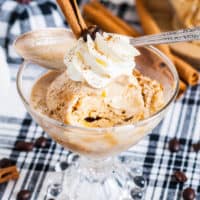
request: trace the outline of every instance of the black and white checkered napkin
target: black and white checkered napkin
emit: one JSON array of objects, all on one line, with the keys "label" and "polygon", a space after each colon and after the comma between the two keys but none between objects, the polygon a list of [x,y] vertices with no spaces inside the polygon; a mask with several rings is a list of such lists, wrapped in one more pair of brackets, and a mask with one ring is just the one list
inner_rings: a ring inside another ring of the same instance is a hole
[{"label": "black and white checkered napkin", "polygon": [[[200,200],[200,153],[191,152],[191,145],[200,140],[200,85],[189,89],[183,98],[172,106],[162,123],[156,128],[146,137],[130,150],[134,153],[135,164],[143,167],[143,173],[146,177],[148,182],[145,200],[174,200],[181,199],[180,194],[183,188],[190,186],[196,190],[197,194],[197,200]],[[16,161],[20,172],[20,177],[16,182],[12,181],[4,184],[0,184],[0,200],[15,200],[17,192],[22,189],[28,189],[32,191],[32,200],[42,200],[40,194],[45,192],[43,190],[45,182],[45,177],[52,176],[55,164],[60,161],[66,159],[67,151],[50,139],[26,112],[18,97],[16,97],[15,82],[17,67],[12,65],[10,68],[12,76],[11,91],[7,100],[3,102],[0,99],[0,104],[5,105],[5,109],[0,110],[0,158],[5,157],[9,157]],[[30,29],[35,29],[44,26],[65,26],[63,20],[58,10],[54,1],[41,0],[33,1],[27,5],[21,5],[14,1],[10,0],[6,0],[1,3],[0,14],[0,44],[7,48],[10,61],[16,60],[11,47],[12,41],[16,36]],[[17,140],[33,141],[41,135],[45,135],[48,139],[49,144],[48,148],[40,149],[35,149],[29,153],[14,151],[14,145]],[[132,25],[139,25],[135,11],[134,5],[129,5],[125,3],[116,4],[112,3],[104,3],[113,11]],[[186,173],[188,180],[184,185],[176,184],[172,178],[172,175],[175,170],[181,170]],[[177,153],[170,153],[168,149],[168,141],[176,136],[181,142],[181,150]]]},{"label": "black and white checkered napkin", "polygon": [[21,34],[31,30],[47,27],[60,27],[64,26],[64,21],[60,13],[54,0],[33,0],[26,4],[24,3],[20,3],[14,0],[4,0],[0,5],[0,45],[6,48],[9,62],[19,62],[19,58],[14,51],[12,47],[13,42],[15,38]]}]

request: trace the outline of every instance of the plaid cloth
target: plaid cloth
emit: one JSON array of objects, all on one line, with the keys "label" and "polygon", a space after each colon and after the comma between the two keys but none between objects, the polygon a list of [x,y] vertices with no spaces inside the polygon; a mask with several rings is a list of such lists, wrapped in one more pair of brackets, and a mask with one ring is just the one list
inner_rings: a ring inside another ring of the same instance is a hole
[{"label": "plaid cloth", "polygon": [[46,27],[53,27],[57,26],[60,27],[64,26],[64,21],[61,16],[59,12],[57,12],[58,9],[56,5],[54,0],[38,0],[32,1],[28,4],[21,4],[16,1],[12,0],[7,0],[0,4],[0,45],[6,48],[9,62],[20,62],[20,59],[14,51],[12,47],[13,42],[15,38],[19,35],[28,31]]},{"label": "plaid cloth", "polygon": [[[197,193],[196,199],[200,200],[200,153],[191,152],[191,144],[199,141],[200,137],[200,85],[188,89],[184,97],[173,105],[170,109],[167,115],[160,125],[154,129],[151,133],[131,149],[136,165],[143,166],[143,173],[147,180],[147,187],[145,200],[174,200],[181,199],[181,190],[189,186],[194,188]],[[4,184],[0,184],[0,200],[15,200],[17,192],[22,189],[28,189],[32,191],[32,200],[42,200],[41,191],[44,193],[45,183],[45,177],[53,176],[55,164],[60,161],[65,160],[68,152],[49,138],[47,134],[35,123],[25,110],[17,94],[15,87],[16,73],[18,68],[14,65],[10,65],[11,77],[11,86],[6,99],[0,99],[0,158],[9,157],[16,162],[20,172],[20,178],[16,181],[10,181]],[[17,58],[13,56],[10,46],[15,36],[29,29],[36,28],[40,25],[43,26],[61,26],[65,24],[54,2],[41,0],[34,1],[29,5],[20,5],[13,1],[8,0],[0,2],[0,44],[7,48],[8,58],[13,61]],[[105,2],[106,5],[122,18],[129,22],[132,25],[139,26],[139,22],[133,5],[125,3],[121,3],[119,4]],[[40,149],[36,149],[28,153],[15,151],[14,146],[15,142],[20,140],[33,141],[41,135],[48,137],[48,148]],[[172,178],[172,175],[175,170],[183,170],[186,174],[189,180],[184,184],[176,184]],[[177,153],[170,153],[168,149],[168,141],[176,136],[181,142],[181,150]],[[21,15],[24,13],[32,13],[31,19],[27,19],[27,14]],[[40,21],[35,27],[33,21]],[[20,18],[24,23],[14,20]],[[16,10],[11,12],[11,9]],[[55,20],[52,20],[54,15]],[[18,16],[14,17],[10,15]]]}]

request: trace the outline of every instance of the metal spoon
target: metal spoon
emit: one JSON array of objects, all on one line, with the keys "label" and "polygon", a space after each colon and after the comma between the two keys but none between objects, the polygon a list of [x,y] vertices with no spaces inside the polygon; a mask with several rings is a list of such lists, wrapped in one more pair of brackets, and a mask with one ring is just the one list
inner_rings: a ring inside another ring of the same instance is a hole
[{"label": "metal spoon", "polygon": [[73,33],[69,30],[64,28],[44,28],[46,29],[42,29],[29,32],[23,34],[16,39],[13,45],[15,50],[20,56],[26,60],[30,61],[39,65],[47,69],[60,70],[66,69],[66,67],[63,61],[64,61],[64,57],[67,51],[68,50],[75,44],[76,40],[74,37]]},{"label": "metal spoon", "polygon": [[133,44],[135,46],[141,46],[152,45],[165,44],[181,42],[188,41],[200,40],[200,27],[195,27],[193,28],[183,29],[175,31],[163,32],[158,34],[148,35],[143,36],[134,38],[131,37],[131,44]]},{"label": "metal spoon", "polygon": [[[75,43],[76,39],[74,37],[72,33],[69,29],[59,28],[47,28],[45,29],[39,30],[26,33],[18,37],[14,43],[14,47],[18,54],[26,60],[28,60],[40,65],[48,69],[61,70],[67,69],[63,61],[67,50],[71,48]],[[159,33],[161,34],[148,35],[135,38],[130,37],[131,43],[134,46],[139,46],[152,45],[174,43],[179,42],[196,40],[200,40],[200,27],[195,27],[195,28]]]}]

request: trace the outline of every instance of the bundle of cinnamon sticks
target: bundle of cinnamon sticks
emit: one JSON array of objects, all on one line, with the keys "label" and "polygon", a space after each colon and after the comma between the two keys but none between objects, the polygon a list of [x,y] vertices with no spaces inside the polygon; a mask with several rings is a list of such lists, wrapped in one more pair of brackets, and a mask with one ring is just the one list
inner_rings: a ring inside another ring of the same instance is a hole
[{"label": "bundle of cinnamon sticks", "polygon": [[[142,35],[138,31],[116,16],[111,13],[110,11],[97,1],[92,1],[84,5],[83,10],[83,15],[85,20],[87,24],[95,24],[102,28],[104,31],[116,33],[136,37]],[[174,63],[178,72],[180,79],[179,89],[179,93],[178,98],[185,92],[187,87],[186,84],[192,86],[198,84],[199,80],[199,74],[197,70],[193,68],[190,64],[186,62],[172,53],[168,45],[158,45],[157,47],[171,59]],[[154,34],[162,32],[156,23],[153,18],[145,7],[143,0],[136,0],[136,7],[138,14],[140,18],[141,24],[145,34]]]},{"label": "bundle of cinnamon sticks", "polygon": [[83,19],[78,7],[76,0],[57,0],[57,2],[61,9],[67,21],[73,32],[77,39],[78,38],[81,36],[81,35],[83,31],[87,29],[87,27],[85,23],[84,19]]}]

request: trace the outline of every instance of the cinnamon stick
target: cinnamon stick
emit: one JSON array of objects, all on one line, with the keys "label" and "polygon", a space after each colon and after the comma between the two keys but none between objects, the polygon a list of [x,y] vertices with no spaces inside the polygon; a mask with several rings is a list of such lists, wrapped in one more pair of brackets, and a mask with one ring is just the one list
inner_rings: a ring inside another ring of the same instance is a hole
[{"label": "cinnamon stick", "polygon": [[175,65],[179,75],[182,80],[186,82],[190,85],[193,86],[197,84],[198,84],[199,79],[199,75],[197,70],[196,70],[189,64],[183,60],[178,57],[174,55],[173,56],[173,61]]},{"label": "cinnamon stick", "polygon": [[87,27],[78,8],[78,6],[76,0],[57,0],[57,2],[59,5],[68,23],[76,37],[77,38],[79,38],[81,35],[83,31],[87,29]]},{"label": "cinnamon stick", "polygon": [[90,2],[92,3],[85,4],[83,8],[83,15],[86,20],[91,22],[92,23],[97,25],[103,29],[104,31],[109,32],[121,34],[123,35],[136,36],[138,35],[138,32],[132,28],[129,28],[129,31],[127,27],[128,26],[124,21],[122,24],[122,21],[108,11],[109,10],[105,11],[106,8],[103,7],[103,5],[99,6],[99,3],[95,2]]},{"label": "cinnamon stick", "polygon": [[[130,36],[136,37],[140,35],[140,33],[135,29],[129,25],[124,21],[122,20],[118,17],[110,12],[107,8],[97,1],[91,1],[91,2],[87,4],[91,6],[100,12],[103,13],[104,17],[106,15],[107,17],[112,19],[112,21],[114,21],[119,26],[126,31],[126,34]],[[86,14],[87,16],[87,13]]]},{"label": "cinnamon stick", "polygon": [[19,172],[17,170],[16,166],[11,166],[4,168],[0,169],[0,184],[8,181],[12,179],[17,179],[19,176]]},{"label": "cinnamon stick", "polygon": [[[178,72],[180,78],[188,84],[194,86],[192,85],[197,85],[199,80],[199,75],[197,70],[192,67],[189,63],[187,63],[180,58],[172,54],[168,45],[158,45],[157,47],[169,57],[173,61]],[[142,26],[145,33],[146,34],[154,34],[162,32],[151,15],[145,6],[143,0],[136,0],[136,8],[141,21]]]},{"label": "cinnamon stick", "polygon": [[[160,28],[158,26],[151,15],[149,13],[144,4],[143,0],[136,0],[136,9],[140,19],[141,24],[145,34],[156,34],[161,32]],[[170,49],[168,45],[157,45],[156,47],[162,51],[164,53],[170,58],[171,58],[171,54]]]},{"label": "cinnamon stick", "polygon": [[89,19],[84,18],[85,22],[88,28],[89,27],[95,25],[95,24],[88,20]]},{"label": "cinnamon stick", "polygon": [[176,99],[179,99],[185,92],[187,88],[186,84],[182,81],[180,79],[179,84],[179,89]]}]

